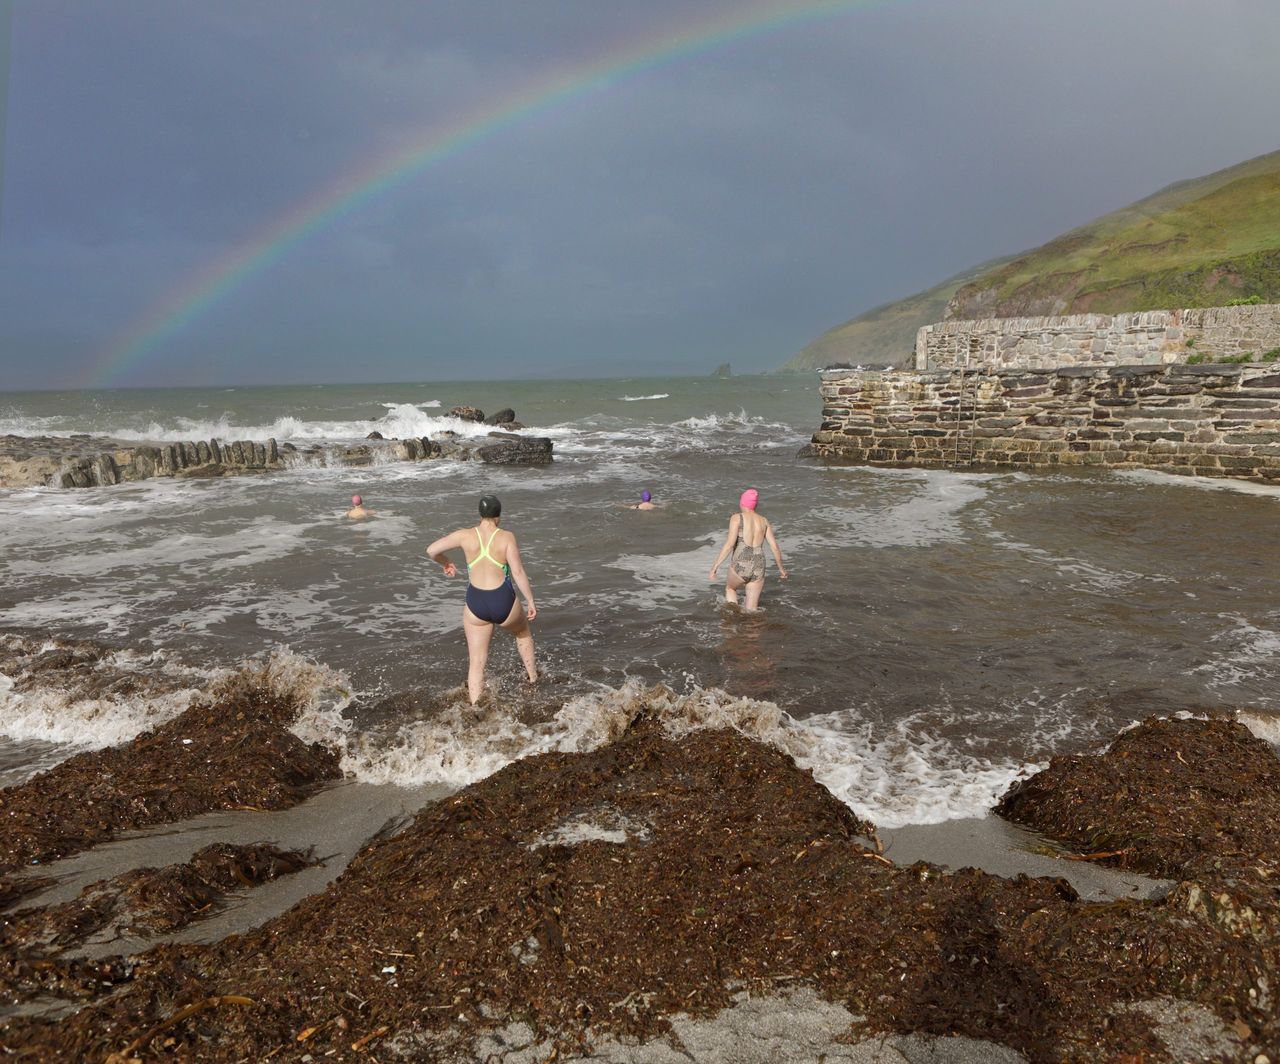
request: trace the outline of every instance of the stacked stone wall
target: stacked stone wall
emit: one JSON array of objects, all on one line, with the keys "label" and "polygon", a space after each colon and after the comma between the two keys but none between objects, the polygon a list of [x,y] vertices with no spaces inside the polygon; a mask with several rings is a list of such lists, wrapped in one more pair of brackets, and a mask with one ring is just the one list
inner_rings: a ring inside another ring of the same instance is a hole
[{"label": "stacked stone wall", "polygon": [[1065,366],[1047,370],[892,372],[828,371],[822,378],[823,422],[803,454],[877,465],[953,467],[1061,467],[1152,468],[1178,473],[1280,482],[1280,366],[1268,364],[1228,365]]},{"label": "stacked stone wall", "polygon": [[998,370],[1010,368],[1050,369],[1058,366],[1164,364],[1184,361],[1195,354],[1211,359],[1232,359],[1250,355],[1258,358],[1280,347],[1280,304],[1136,312],[1114,315],[1091,314],[1055,317],[1003,318],[944,322],[923,327],[917,334],[915,368],[920,371],[968,366]]}]

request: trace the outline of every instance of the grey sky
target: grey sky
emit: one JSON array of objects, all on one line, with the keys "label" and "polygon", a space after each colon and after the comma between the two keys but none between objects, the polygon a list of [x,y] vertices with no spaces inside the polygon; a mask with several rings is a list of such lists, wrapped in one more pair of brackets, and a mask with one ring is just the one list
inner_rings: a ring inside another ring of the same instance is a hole
[{"label": "grey sky", "polygon": [[[702,372],[727,359],[742,370],[774,368],[826,327],[990,257],[1024,248],[1178,180],[1280,148],[1274,101],[1280,98],[1280,5],[1273,0],[898,0],[749,37],[652,68],[536,113],[390,189],[236,286],[127,370],[117,384],[191,384]],[[470,0],[466,3],[375,0],[18,0],[13,5],[0,241],[0,390],[81,384],[114,343],[185,280],[325,187],[485,104],[512,97],[532,79],[714,15],[758,8],[714,0]]]}]

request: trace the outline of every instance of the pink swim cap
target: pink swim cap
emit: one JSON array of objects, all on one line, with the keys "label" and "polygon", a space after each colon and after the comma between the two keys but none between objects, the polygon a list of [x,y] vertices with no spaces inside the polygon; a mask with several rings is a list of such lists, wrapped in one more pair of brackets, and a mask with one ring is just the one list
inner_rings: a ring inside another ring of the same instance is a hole
[{"label": "pink swim cap", "polygon": [[759,496],[757,489],[751,488],[743,492],[740,498],[740,508],[748,510],[754,510],[757,505]]},{"label": "pink swim cap", "polygon": [[362,500],[361,496],[357,494],[352,496],[352,504],[357,507],[362,506]]}]

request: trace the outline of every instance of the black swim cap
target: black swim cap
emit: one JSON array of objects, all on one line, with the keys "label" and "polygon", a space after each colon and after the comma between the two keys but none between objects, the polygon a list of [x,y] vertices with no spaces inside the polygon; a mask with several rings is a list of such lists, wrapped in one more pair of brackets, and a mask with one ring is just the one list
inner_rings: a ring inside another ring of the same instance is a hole
[{"label": "black swim cap", "polygon": [[490,495],[481,496],[479,503],[479,513],[482,518],[496,518],[500,516],[502,508],[500,500],[496,496]]}]

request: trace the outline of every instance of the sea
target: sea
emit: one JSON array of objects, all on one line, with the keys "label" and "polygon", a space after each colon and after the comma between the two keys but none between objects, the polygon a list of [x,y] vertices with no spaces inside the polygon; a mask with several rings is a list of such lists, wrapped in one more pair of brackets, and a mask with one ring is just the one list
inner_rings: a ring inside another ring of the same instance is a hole
[{"label": "sea", "polygon": [[[338,745],[350,778],[376,785],[459,787],[538,751],[588,749],[606,740],[640,700],[680,727],[731,726],[783,748],[855,811],[886,827],[980,816],[1012,782],[1058,754],[1088,749],[1148,715],[1228,713],[1274,741],[1280,733],[1280,490],[1237,481],[1181,478],[1142,471],[985,472],[839,466],[796,456],[821,418],[817,378],[813,374],[54,392],[0,394],[0,435],[101,434],[123,439],[267,439],[320,449],[280,473],[207,480],[156,480],[99,489],[0,489],[0,640],[98,641],[113,648],[98,667],[165,680],[163,684],[22,683],[0,673],[0,785],[14,784],[78,751],[120,742],[174,715],[241,662],[266,662],[306,692],[297,733]],[[497,637],[489,669],[492,692],[476,710],[465,705],[464,578],[446,579],[423,551],[436,536],[477,523],[476,500],[488,492],[502,499],[504,526],[517,535],[539,609],[534,631],[543,681],[527,690],[512,639]],[[376,431],[390,437],[490,431],[446,415],[457,404],[513,409],[529,431],[555,441],[551,466],[512,468],[443,460],[342,467],[332,454]],[[781,582],[771,559],[760,613],[730,608],[708,574],[744,488],[758,488],[761,513],[773,523],[790,577]],[[357,492],[375,514],[361,523],[343,518]],[[629,508],[647,488],[659,507],[642,513]]]}]

